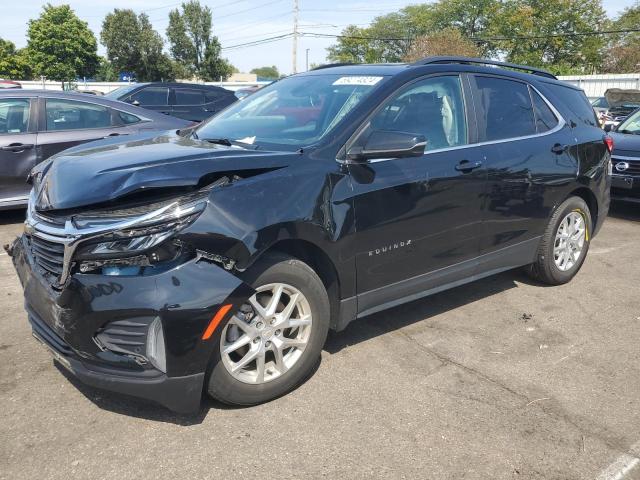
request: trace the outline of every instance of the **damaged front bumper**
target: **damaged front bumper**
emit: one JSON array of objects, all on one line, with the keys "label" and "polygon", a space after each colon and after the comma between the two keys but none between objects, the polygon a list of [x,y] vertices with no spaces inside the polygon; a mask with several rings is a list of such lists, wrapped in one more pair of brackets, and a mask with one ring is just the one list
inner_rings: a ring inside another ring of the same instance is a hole
[{"label": "damaged front bumper", "polygon": [[[24,235],[8,248],[24,290],[25,306],[35,337],[49,348],[57,360],[82,382],[100,388],[151,400],[177,412],[185,413],[198,411],[202,394],[205,374],[214,346],[213,342],[201,340],[203,333],[221,305],[232,304],[236,308],[253,293],[252,289],[220,266],[198,256],[162,273],[145,276],[114,276],[80,273],[73,273],[61,289],[53,288],[36,266]],[[158,369],[156,363],[148,361],[149,338],[153,323],[160,322],[164,349],[165,372]]]}]

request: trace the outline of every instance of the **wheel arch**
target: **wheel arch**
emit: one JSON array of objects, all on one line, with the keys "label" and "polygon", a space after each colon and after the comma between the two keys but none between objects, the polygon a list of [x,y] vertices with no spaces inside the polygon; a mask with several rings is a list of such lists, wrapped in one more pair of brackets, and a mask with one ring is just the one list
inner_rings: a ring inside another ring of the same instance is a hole
[{"label": "wheel arch", "polygon": [[589,188],[585,187],[579,187],[570,192],[566,199],[572,196],[576,196],[584,200],[588,207],[590,212],[592,223],[592,229],[595,229],[598,221],[599,210],[597,197],[595,195]]},{"label": "wheel arch", "polygon": [[314,243],[303,239],[282,239],[277,241],[268,248],[261,252],[258,258],[267,255],[271,252],[277,252],[284,253],[303,261],[309,265],[316,273],[320,278],[329,296],[331,317],[331,323],[333,324],[340,314],[340,299],[341,301],[340,286],[341,283],[337,268],[329,255],[320,247]]}]

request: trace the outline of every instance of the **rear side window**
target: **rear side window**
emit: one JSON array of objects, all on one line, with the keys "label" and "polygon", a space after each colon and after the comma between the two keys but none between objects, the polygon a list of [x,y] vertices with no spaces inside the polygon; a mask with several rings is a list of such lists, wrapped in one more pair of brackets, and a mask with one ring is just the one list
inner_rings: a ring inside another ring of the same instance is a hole
[{"label": "rear side window", "polygon": [[552,110],[540,95],[532,88],[530,88],[531,98],[533,102],[534,112],[537,133],[542,133],[551,130],[558,124],[558,120]]},{"label": "rear side window", "polygon": [[52,98],[46,99],[46,127],[47,131],[52,131],[82,129],[103,128],[111,126],[111,117],[110,110],[105,106],[84,102]]},{"label": "rear side window", "polygon": [[168,105],[168,97],[169,89],[164,87],[147,87],[131,95],[130,99],[130,103],[137,101],[141,105],[146,105],[161,106]]},{"label": "rear side window", "polygon": [[214,102],[219,100],[227,96],[228,95],[226,92],[222,91],[211,90],[206,92],[206,103]]},{"label": "rear side window", "polygon": [[477,97],[484,115],[479,126],[481,141],[488,141],[512,138],[532,135],[536,133],[535,119],[527,84],[515,81],[492,77],[476,76],[476,83],[478,90]]},{"label": "rear side window", "polygon": [[0,102],[0,135],[5,134],[14,134],[27,132],[28,127],[30,103],[29,99],[2,99]]},{"label": "rear side window", "polygon": [[204,94],[202,90],[192,89],[177,88],[175,91],[175,105],[200,105],[204,103]]},{"label": "rear side window", "polygon": [[578,120],[583,123],[592,126],[599,127],[599,123],[592,105],[589,102],[583,91],[568,87],[556,84],[547,84],[549,88],[553,89],[554,93],[562,100],[572,113],[576,115]]}]

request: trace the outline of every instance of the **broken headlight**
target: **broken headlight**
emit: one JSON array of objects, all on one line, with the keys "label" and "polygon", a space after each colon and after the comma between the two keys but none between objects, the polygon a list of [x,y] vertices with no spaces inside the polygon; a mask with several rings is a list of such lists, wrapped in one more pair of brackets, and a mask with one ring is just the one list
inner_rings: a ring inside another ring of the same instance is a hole
[{"label": "broken headlight", "polygon": [[194,221],[206,207],[208,189],[168,203],[147,207],[74,216],[73,223],[81,231],[96,232],[80,244],[73,257],[82,273],[100,271],[108,275],[137,275],[150,268],[157,268],[161,264],[173,261],[184,253],[183,245],[179,242],[171,239],[177,232]]}]

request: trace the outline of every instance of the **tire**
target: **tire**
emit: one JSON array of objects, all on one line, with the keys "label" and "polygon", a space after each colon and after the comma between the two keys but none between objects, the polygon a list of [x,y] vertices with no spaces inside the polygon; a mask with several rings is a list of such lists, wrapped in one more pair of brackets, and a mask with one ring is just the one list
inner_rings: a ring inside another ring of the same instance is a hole
[{"label": "tire", "polygon": [[[263,310],[258,310],[259,306],[246,304],[222,325],[217,328],[213,337],[214,347],[207,387],[210,396],[224,403],[234,405],[253,405],[266,402],[288,393],[306,380],[315,369],[328,333],[330,318],[330,302],[324,285],[316,273],[306,264],[300,260],[280,253],[272,253],[259,260],[240,277],[255,289],[267,288],[251,298],[265,303]],[[279,324],[275,317],[261,316],[258,312],[266,312],[279,287],[272,285],[283,285],[277,314],[284,318],[285,308],[294,298],[298,299],[290,322],[302,322],[307,311],[312,316],[310,325],[289,329],[272,330]],[[262,383],[258,380],[260,369],[257,359],[233,374],[232,369],[243,361],[254,347],[266,353],[262,362]],[[280,362],[276,364],[276,343],[281,339],[303,342],[285,337],[296,335],[306,339],[305,349],[294,347],[282,349],[278,358]],[[223,353],[223,349],[232,348],[236,339],[241,343],[249,338],[255,335],[250,343],[229,354]],[[244,331],[237,319],[243,319],[251,332]],[[258,324],[264,318],[262,330],[258,330]],[[269,317],[275,326],[267,326]],[[286,359],[292,364],[287,368]]]},{"label": "tire", "polygon": [[[527,272],[532,278],[546,284],[553,285],[560,285],[569,282],[579,271],[586,257],[591,239],[592,225],[591,215],[588,206],[581,197],[572,196],[563,202],[552,215],[539,245],[535,262],[527,267]],[[585,227],[583,244],[579,254],[572,264],[567,264],[562,267],[558,265],[555,252],[558,231],[567,217],[578,218],[576,214],[580,216],[584,222]]]}]

